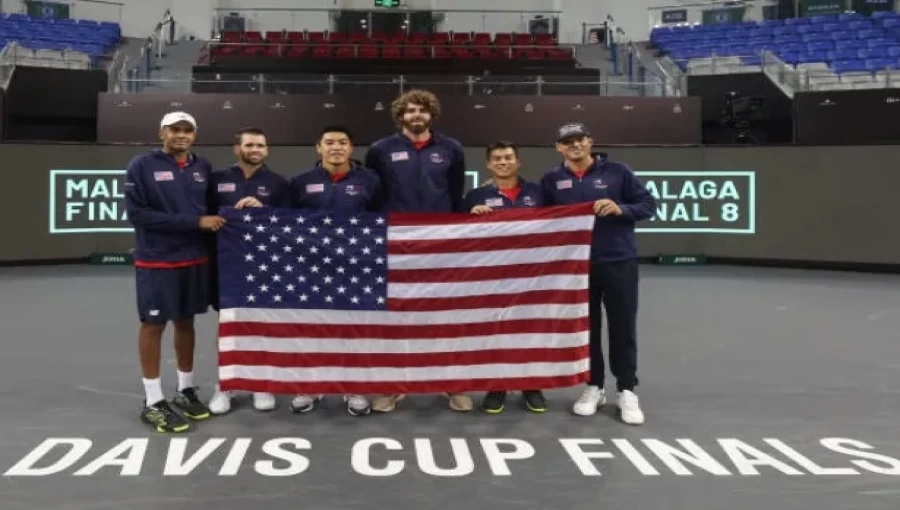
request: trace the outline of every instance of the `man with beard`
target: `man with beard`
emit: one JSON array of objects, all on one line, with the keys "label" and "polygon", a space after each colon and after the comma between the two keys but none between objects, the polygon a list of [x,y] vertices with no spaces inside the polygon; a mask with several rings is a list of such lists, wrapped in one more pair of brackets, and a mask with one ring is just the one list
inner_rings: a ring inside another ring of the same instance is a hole
[{"label": "man with beard", "polygon": [[[539,184],[526,181],[517,174],[521,165],[515,145],[510,142],[499,141],[487,147],[487,167],[493,177],[481,187],[466,193],[463,206],[473,214],[484,215],[499,210],[514,208],[529,208],[544,206],[543,192]],[[498,414],[503,412],[507,391],[495,390],[487,393],[481,404],[482,411],[491,414]],[[546,412],[546,401],[540,389],[523,390],[523,405],[526,410],[536,413]]]},{"label": "man with beard", "polygon": [[212,171],[210,162],[190,151],[196,138],[197,122],[186,112],[173,112],[162,117],[159,134],[163,148],[133,158],[127,166],[125,182],[125,201],[128,220],[134,228],[136,240],[134,253],[138,315],[140,321],[139,350],[145,397],[140,419],[156,432],[185,432],[191,428],[189,422],[171,408],[163,393],[160,376],[161,338],[168,322],[173,322],[178,381],[177,392],[171,401],[183,415],[193,420],[203,420],[209,418],[209,411],[199,398],[193,382],[193,372],[195,337],[194,316],[207,311],[210,305],[210,260],[206,232],[215,232],[224,226],[226,220],[208,212],[209,184]]},{"label": "man with beard", "polygon": [[[396,98],[390,107],[393,119],[400,131],[373,143],[366,154],[365,164],[378,174],[384,187],[384,212],[444,213],[463,212],[462,205],[465,183],[465,160],[462,146],[457,140],[432,130],[432,125],[440,116],[440,104],[436,96],[430,92],[421,90],[411,90]],[[405,395],[385,395],[374,399],[372,409],[379,412],[391,412]],[[472,407],[472,398],[462,393],[446,394],[451,409],[457,411],[470,411]]]},{"label": "man with beard", "polygon": [[[237,164],[213,174],[211,190],[212,200],[211,208],[216,212],[221,207],[233,207],[240,209],[247,207],[273,207],[284,208],[289,207],[288,186],[287,179],[271,171],[265,164],[268,153],[266,134],[258,128],[244,128],[235,135],[234,153],[238,160]],[[230,391],[220,391],[218,387],[209,403],[209,409],[214,414],[225,414],[231,410],[234,394]],[[253,395],[253,407],[259,411],[271,411],[277,406],[274,394],[256,391]],[[213,278],[212,306],[218,311],[218,278]],[[214,259],[218,249],[214,245],[212,251]]]},{"label": "man with beard", "polygon": [[644,416],[634,390],[638,383],[637,369],[636,322],[637,317],[639,280],[635,231],[636,222],[652,218],[655,213],[655,199],[627,165],[609,160],[606,153],[591,152],[593,141],[586,126],[580,123],[570,123],[558,128],[556,148],[564,157],[564,162],[547,173],[541,181],[547,205],[558,205],[591,202],[597,216],[593,232],[589,281],[590,347],[591,375],[587,386],[572,408],[576,415],[591,416],[606,403],[604,361],[602,347],[602,305],[605,309],[609,325],[610,368],[615,378],[618,392],[617,402],[623,422],[635,425],[644,424]]},{"label": "man with beard", "polygon": [[[290,200],[292,208],[322,210],[345,214],[378,210],[380,206],[381,188],[379,178],[371,171],[352,160],[353,142],[351,133],[343,126],[328,126],[322,130],[316,149],[321,159],[314,167],[290,180]],[[314,410],[324,396],[300,394],[293,398],[290,408],[294,413],[304,413]],[[354,416],[369,415],[371,408],[368,399],[362,395],[344,395],[348,413]],[[310,275],[311,284],[325,288],[333,287],[327,274],[320,277]]]}]

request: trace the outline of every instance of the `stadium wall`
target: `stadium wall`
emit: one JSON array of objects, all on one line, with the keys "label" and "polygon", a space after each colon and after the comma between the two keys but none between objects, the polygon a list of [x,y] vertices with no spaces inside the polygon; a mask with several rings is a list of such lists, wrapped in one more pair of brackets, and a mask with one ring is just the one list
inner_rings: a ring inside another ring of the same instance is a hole
[{"label": "stadium wall", "polygon": [[[898,178],[894,162],[900,160],[900,146],[872,146],[868,147],[744,147],[712,148],[618,147],[609,149],[612,158],[629,163],[659,197],[661,220],[643,223],[639,237],[641,255],[651,257],[663,254],[694,254],[749,261],[780,261],[783,265],[811,260],[823,264],[900,265],[900,241],[896,235],[893,194]],[[124,215],[122,177],[126,163],[135,154],[151,148],[147,146],[7,144],[0,147],[4,162],[4,186],[0,188],[0,202],[8,205],[0,220],[0,263],[86,258],[94,252],[127,252],[133,244]],[[272,147],[270,162],[274,170],[291,176],[316,161],[313,147]],[[523,175],[534,180],[559,161],[558,155],[550,148],[522,148]],[[486,179],[483,148],[468,148],[469,186]],[[198,147],[217,167],[232,163],[230,147]],[[362,159],[365,148],[359,146],[355,156]]]}]

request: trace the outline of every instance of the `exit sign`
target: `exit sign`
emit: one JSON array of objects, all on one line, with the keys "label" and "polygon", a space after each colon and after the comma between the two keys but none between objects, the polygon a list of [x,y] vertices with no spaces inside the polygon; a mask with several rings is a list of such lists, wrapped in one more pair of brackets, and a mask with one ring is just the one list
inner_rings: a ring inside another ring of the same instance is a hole
[{"label": "exit sign", "polygon": [[375,0],[375,7],[400,7],[400,0]]}]

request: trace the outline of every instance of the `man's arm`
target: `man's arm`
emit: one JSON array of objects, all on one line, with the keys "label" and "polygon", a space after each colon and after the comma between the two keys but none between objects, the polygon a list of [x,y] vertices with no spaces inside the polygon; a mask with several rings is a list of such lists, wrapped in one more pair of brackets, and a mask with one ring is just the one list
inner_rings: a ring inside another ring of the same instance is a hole
[{"label": "man's arm", "polygon": [[381,211],[384,206],[384,187],[382,181],[374,171],[370,171],[371,181],[371,197],[368,210],[374,212]]},{"label": "man's arm", "polygon": [[622,217],[628,220],[636,222],[650,219],[656,214],[656,200],[640,180],[627,165],[623,165],[625,169],[625,175],[623,183],[623,191],[624,203],[618,205],[622,211]]},{"label": "man's arm", "polygon": [[550,173],[546,173],[542,178],[540,182],[540,188],[541,186],[543,205],[546,206],[551,206],[556,205],[554,199],[552,189],[552,185],[550,177]]},{"label": "man's arm", "polygon": [[125,188],[125,202],[128,221],[134,226],[164,232],[188,232],[201,230],[201,216],[184,214],[168,213],[153,208],[149,203],[141,172],[140,160],[136,159],[129,163],[126,173]]},{"label": "man's arm", "polygon": [[465,186],[466,172],[466,165],[464,151],[459,147],[454,147],[453,152],[453,159],[449,171],[449,190],[452,207],[452,211],[457,212],[470,212],[464,206],[463,202]]},{"label": "man's arm", "polygon": [[285,178],[278,179],[278,184],[273,195],[272,203],[272,207],[279,208],[291,208],[290,193],[290,182]]},{"label": "man's arm", "polygon": [[377,211],[381,210],[385,207],[389,200],[389,187],[387,184],[388,181],[382,164],[382,160],[379,148],[376,146],[370,146],[366,153],[364,160],[364,166],[376,175],[380,183],[380,197]]}]

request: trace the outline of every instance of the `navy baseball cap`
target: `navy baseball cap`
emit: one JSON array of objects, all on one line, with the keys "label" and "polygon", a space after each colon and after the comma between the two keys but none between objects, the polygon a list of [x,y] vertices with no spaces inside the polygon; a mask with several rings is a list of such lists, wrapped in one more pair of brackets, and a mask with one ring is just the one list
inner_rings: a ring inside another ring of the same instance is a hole
[{"label": "navy baseball cap", "polygon": [[570,138],[590,136],[590,132],[585,124],[577,122],[570,122],[559,127],[557,135],[557,142],[567,138]]}]

